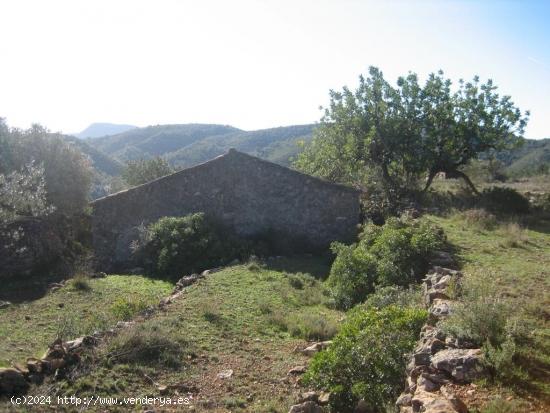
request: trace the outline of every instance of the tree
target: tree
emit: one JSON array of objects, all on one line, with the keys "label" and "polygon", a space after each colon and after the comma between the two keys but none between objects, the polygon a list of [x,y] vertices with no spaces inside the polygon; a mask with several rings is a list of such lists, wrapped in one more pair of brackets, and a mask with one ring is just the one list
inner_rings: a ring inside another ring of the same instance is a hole
[{"label": "tree", "polygon": [[54,207],[48,204],[46,197],[44,170],[43,166],[37,166],[31,163],[23,168],[21,171],[14,171],[8,174],[0,174],[0,225],[6,224],[15,221],[18,217],[27,216],[41,216],[46,215],[53,211]]},{"label": "tree", "polygon": [[[4,120],[0,120],[0,160],[5,161],[0,168],[0,173],[7,175],[14,172],[22,174],[29,173],[35,168],[40,168],[43,176],[45,196],[47,203],[55,208],[56,213],[68,215],[82,211],[88,202],[88,195],[91,182],[91,169],[89,159],[75,146],[64,139],[63,135],[51,133],[46,129],[36,124],[26,130],[6,127]],[[28,165],[39,165],[29,169]]]},{"label": "tree", "polygon": [[134,186],[143,184],[174,172],[166,160],[160,157],[149,159],[141,159],[128,162],[122,173],[122,177],[129,185]]},{"label": "tree", "polygon": [[443,78],[443,71],[430,75],[423,87],[419,84],[417,74],[411,73],[398,79],[396,88],[392,86],[384,79],[382,71],[370,66],[368,78],[360,76],[358,89],[354,93],[345,86],[341,92],[330,90],[330,102],[312,141],[298,157],[294,165],[302,171],[334,181],[362,186],[370,180],[379,179],[385,192],[397,197],[417,187],[422,174],[427,174],[425,190],[429,188],[436,174],[443,171],[448,178],[462,178],[477,192],[471,181],[461,169],[482,152],[510,148],[520,143],[529,114],[522,115],[519,109],[515,107],[509,96],[499,97],[491,80],[481,85],[478,77],[467,83],[460,80],[456,92],[451,91],[451,80]]}]

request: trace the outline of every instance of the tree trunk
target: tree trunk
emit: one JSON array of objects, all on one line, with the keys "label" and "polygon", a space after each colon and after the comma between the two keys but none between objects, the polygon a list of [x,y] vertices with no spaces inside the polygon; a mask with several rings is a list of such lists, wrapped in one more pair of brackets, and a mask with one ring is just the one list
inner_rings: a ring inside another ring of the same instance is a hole
[{"label": "tree trunk", "polygon": [[454,175],[463,179],[473,192],[477,195],[479,195],[479,191],[476,188],[473,183],[467,175],[461,171],[455,170],[456,171],[452,171]]},{"label": "tree trunk", "polygon": [[428,179],[427,179],[425,187],[423,191],[423,192],[427,192],[433,181],[438,172],[439,171],[431,170],[429,173]]}]

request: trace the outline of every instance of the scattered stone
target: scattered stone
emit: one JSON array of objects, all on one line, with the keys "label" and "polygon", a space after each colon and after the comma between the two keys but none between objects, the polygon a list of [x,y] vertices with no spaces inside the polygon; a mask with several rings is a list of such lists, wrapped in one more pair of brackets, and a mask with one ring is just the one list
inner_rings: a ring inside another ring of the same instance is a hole
[{"label": "scattered stone", "polygon": [[323,342],[318,342],[313,344],[302,350],[302,353],[306,355],[310,356],[314,354],[327,348],[332,342],[333,341],[325,341]]},{"label": "scattered stone", "polygon": [[202,276],[198,274],[193,274],[191,275],[182,277],[176,284],[175,291],[180,290],[195,283],[198,279],[202,278]]},{"label": "scattered stone", "polygon": [[11,304],[11,302],[7,301],[0,301],[0,309],[3,309],[9,307]]},{"label": "scattered stone", "polygon": [[217,267],[215,268],[206,270],[201,273],[201,276],[204,277],[211,274],[218,272],[222,270],[222,267]]},{"label": "scattered stone", "polygon": [[23,394],[29,389],[29,385],[25,379],[23,373],[13,368],[0,368],[0,395],[12,396],[15,395]]},{"label": "scattered stone", "polygon": [[297,375],[306,373],[307,367],[303,365],[299,365],[292,368],[288,371],[288,375]]},{"label": "scattered stone", "polygon": [[309,401],[317,402],[319,398],[319,394],[313,391],[307,391],[309,392],[302,393],[299,398],[299,403],[303,403]]},{"label": "scattered stone", "polygon": [[134,325],[136,323],[132,321],[119,321],[115,326],[116,329],[122,329],[130,327]]},{"label": "scattered stone", "polygon": [[437,298],[433,300],[432,305],[429,310],[430,316],[436,320],[439,320],[443,318],[447,317],[451,314],[452,310],[452,301],[444,299]]},{"label": "scattered stone", "polygon": [[316,403],[312,401],[306,401],[306,402],[299,404],[291,406],[289,413],[322,413],[322,408]]},{"label": "scattered stone", "polygon": [[448,386],[442,386],[440,390],[441,394],[452,404],[455,410],[459,413],[468,413],[468,409],[464,402],[449,389]]},{"label": "scattered stone", "polygon": [[328,392],[321,392],[319,395],[317,403],[323,406],[329,404],[330,398],[330,393]]},{"label": "scattered stone", "polygon": [[227,379],[231,378],[233,374],[233,370],[232,369],[228,369],[228,370],[221,371],[221,372],[217,374],[217,378],[222,379]]},{"label": "scattered stone", "polygon": [[417,381],[416,383],[417,387],[417,389],[421,389],[424,390],[428,392],[433,392],[438,391],[441,385],[432,381],[428,379],[423,376],[420,376]]},{"label": "scattered stone", "polygon": [[69,341],[65,343],[65,347],[69,352],[74,351],[82,347],[91,347],[97,344],[97,339],[93,336],[83,336],[73,340]]},{"label": "scattered stone", "polygon": [[94,273],[89,277],[92,278],[98,279],[100,278],[104,278],[108,275],[104,272],[96,272],[98,273]]},{"label": "scattered stone", "polygon": [[447,349],[439,352],[432,356],[431,364],[434,368],[448,373],[456,380],[460,382],[469,382],[479,378],[482,373],[482,367],[481,362],[482,354],[481,349]]},{"label": "scattered stone", "polygon": [[169,387],[165,385],[159,385],[158,384],[157,389],[161,395],[165,395],[168,394],[169,390]]},{"label": "scattered stone", "polygon": [[407,393],[402,393],[397,400],[395,404],[397,405],[395,406],[411,406],[412,396],[411,394]]}]

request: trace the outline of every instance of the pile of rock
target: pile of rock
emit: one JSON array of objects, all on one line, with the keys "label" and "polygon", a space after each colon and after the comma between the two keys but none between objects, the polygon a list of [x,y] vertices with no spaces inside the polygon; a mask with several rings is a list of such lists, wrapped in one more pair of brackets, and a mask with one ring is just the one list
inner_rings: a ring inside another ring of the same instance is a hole
[{"label": "pile of rock", "polygon": [[407,367],[406,389],[398,399],[396,403],[401,413],[423,412],[428,413],[467,413],[468,409],[465,405],[451,390],[450,384],[457,383],[468,383],[483,375],[481,348],[475,348],[469,343],[463,343],[455,338],[446,336],[437,326],[438,322],[451,314],[453,309],[453,303],[451,290],[459,287],[462,274],[458,271],[436,266],[427,274],[423,282],[423,290],[425,302],[430,314],[428,322],[422,329],[420,340],[413,354]]},{"label": "pile of rock", "polygon": [[12,368],[0,368],[0,396],[9,396],[18,395],[26,393],[31,384],[41,384],[46,376],[53,376],[57,379],[64,378],[70,368],[74,366],[80,362],[82,353],[97,344],[97,338],[94,336],[84,336],[71,341],[63,342],[59,339],[54,342],[40,359],[33,358],[29,358],[24,366],[16,363]]}]

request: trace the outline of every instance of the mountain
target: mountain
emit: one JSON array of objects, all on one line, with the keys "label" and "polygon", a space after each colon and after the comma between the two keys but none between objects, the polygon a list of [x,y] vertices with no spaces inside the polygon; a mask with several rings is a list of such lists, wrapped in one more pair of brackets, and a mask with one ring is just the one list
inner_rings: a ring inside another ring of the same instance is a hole
[{"label": "mountain", "polygon": [[88,144],[87,142],[72,136],[65,136],[65,139],[75,145],[83,153],[89,157],[92,163],[92,167],[97,171],[108,176],[115,176],[120,175],[123,167],[123,164],[116,160],[110,157]]},{"label": "mountain", "polygon": [[515,149],[507,151],[502,151],[496,154],[496,158],[500,160],[505,166],[505,171],[508,175],[516,177],[550,172],[550,138],[544,139],[525,139],[523,145]]},{"label": "mountain", "polygon": [[129,130],[137,128],[135,127],[137,126],[121,124],[103,123],[93,123],[86,128],[82,131],[74,135],[81,139],[91,138],[95,138],[122,133]]},{"label": "mountain", "polygon": [[135,159],[162,156],[177,168],[189,167],[213,158],[226,152],[232,147],[244,152],[285,165],[289,163],[290,158],[299,152],[298,140],[310,140],[314,125],[303,125],[275,128],[253,131],[245,131],[231,126],[210,124],[184,124],[180,125],[159,125],[133,129],[119,134],[86,141],[98,150],[111,156],[122,162]]}]

